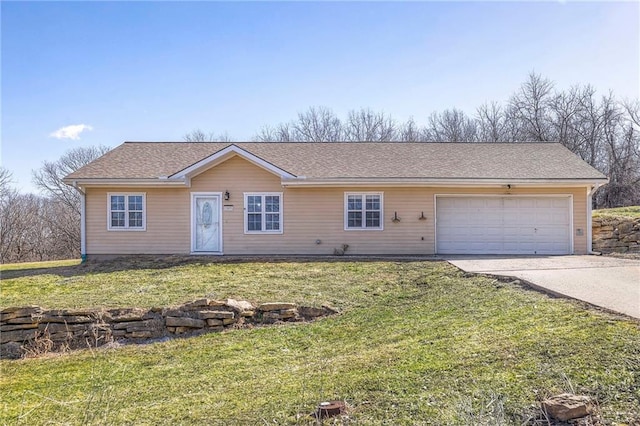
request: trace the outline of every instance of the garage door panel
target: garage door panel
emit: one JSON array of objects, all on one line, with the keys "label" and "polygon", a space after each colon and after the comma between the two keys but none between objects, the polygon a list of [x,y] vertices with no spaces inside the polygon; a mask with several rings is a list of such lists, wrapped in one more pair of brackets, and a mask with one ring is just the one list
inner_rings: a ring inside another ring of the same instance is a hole
[{"label": "garage door panel", "polygon": [[477,197],[452,197],[438,196],[436,203],[436,229],[437,253],[447,254],[566,254],[571,252],[570,213],[570,197],[520,197],[516,196],[504,197],[499,196]]}]

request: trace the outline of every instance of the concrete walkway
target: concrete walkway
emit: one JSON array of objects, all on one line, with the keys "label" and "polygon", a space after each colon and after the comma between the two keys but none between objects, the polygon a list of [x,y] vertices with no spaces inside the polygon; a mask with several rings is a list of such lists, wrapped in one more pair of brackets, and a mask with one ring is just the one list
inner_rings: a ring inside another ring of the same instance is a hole
[{"label": "concrete walkway", "polygon": [[602,256],[560,256],[538,257],[516,256],[443,256],[443,258],[464,271],[478,273],[516,277],[527,281],[552,293],[585,301],[594,305],[618,312],[640,319],[640,260],[625,259]]}]

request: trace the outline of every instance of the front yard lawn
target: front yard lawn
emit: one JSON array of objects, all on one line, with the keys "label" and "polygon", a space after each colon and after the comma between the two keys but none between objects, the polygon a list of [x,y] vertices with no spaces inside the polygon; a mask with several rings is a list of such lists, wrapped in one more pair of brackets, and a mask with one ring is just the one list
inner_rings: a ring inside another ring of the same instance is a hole
[{"label": "front yard lawn", "polygon": [[349,403],[348,424],[435,424],[535,424],[537,400],[545,396],[570,389],[597,398],[606,425],[640,419],[640,324],[588,308],[576,302],[552,298],[519,286],[485,277],[467,275],[444,262],[360,261],[229,262],[171,258],[165,261],[122,262],[3,271],[1,307],[33,303],[49,308],[101,306],[158,306],[176,304],[200,297],[234,297],[258,302],[291,301],[308,304],[330,303],[343,313],[314,322],[246,329],[153,343],[74,352],[66,354],[14,361],[0,361],[0,424],[209,424],[232,425],[277,424],[313,424],[309,415],[321,400],[341,399]]}]

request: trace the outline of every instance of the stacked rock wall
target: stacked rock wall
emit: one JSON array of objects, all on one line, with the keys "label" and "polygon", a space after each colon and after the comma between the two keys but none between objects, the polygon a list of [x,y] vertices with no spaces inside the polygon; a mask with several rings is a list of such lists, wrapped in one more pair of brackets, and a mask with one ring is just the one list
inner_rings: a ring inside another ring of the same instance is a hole
[{"label": "stacked rock wall", "polygon": [[309,320],[337,312],[329,307],[320,308],[299,306],[292,303],[265,303],[255,307],[249,302],[230,299],[223,301],[200,299],[175,308],[155,308],[149,309],[133,308],[105,310],[101,309],[85,309],[45,310],[38,306],[7,308],[0,312],[0,358],[17,358],[28,354],[36,355],[47,352],[101,346],[112,341],[138,342],[150,339],[179,335],[191,335],[219,331],[233,327],[237,328],[253,324],[268,324],[284,321],[288,322]]},{"label": "stacked rock wall", "polygon": [[640,252],[640,218],[610,217],[594,217],[592,220],[593,250],[599,252],[607,253],[616,252],[624,253],[625,252],[632,252],[636,253]]}]

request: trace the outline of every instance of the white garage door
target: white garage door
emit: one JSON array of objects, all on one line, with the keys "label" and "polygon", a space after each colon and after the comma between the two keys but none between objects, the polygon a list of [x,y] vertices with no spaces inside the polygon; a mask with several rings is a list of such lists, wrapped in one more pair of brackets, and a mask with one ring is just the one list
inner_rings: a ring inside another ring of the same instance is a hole
[{"label": "white garage door", "polygon": [[517,196],[503,197],[459,197],[437,196],[436,201],[436,249],[438,254],[571,254],[571,213],[569,197],[521,197]]}]

